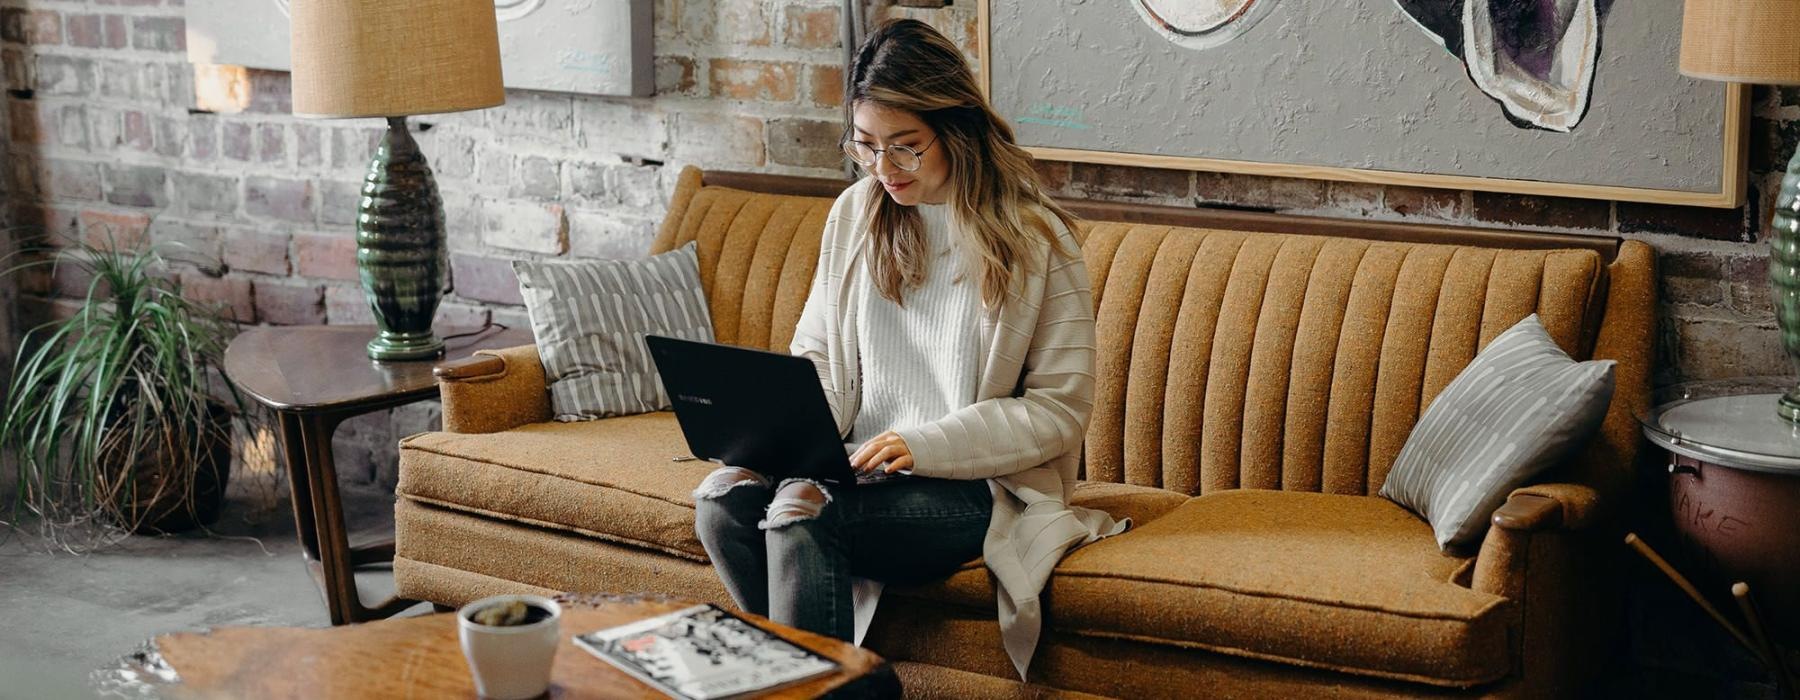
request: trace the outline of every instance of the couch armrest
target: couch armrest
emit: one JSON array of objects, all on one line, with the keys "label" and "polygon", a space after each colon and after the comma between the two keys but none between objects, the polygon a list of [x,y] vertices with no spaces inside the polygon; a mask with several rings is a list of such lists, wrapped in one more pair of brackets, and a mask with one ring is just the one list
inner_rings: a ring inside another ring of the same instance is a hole
[{"label": "couch armrest", "polygon": [[1523,487],[1513,491],[1504,505],[1493,514],[1491,523],[1498,528],[1519,531],[1538,531],[1560,528],[1577,530],[1586,528],[1594,522],[1599,496],[1593,488],[1579,484],[1551,483]]},{"label": "couch armrest", "polygon": [[478,350],[476,355],[447,362],[436,366],[433,371],[434,377],[441,381],[470,380],[488,378],[504,372],[506,368],[506,361],[496,356],[479,353],[483,352]]},{"label": "couch armrest", "polygon": [[1523,593],[1534,537],[1541,535],[1582,535],[1597,520],[1598,492],[1584,485],[1567,483],[1550,483],[1523,487],[1513,491],[1505,504],[1494,513],[1491,527],[1484,537],[1476,562],[1471,587],[1515,599]]},{"label": "couch armrest", "polygon": [[499,432],[530,423],[548,421],[551,417],[546,377],[535,345],[524,345],[510,348],[478,351],[471,357],[441,365],[433,372],[438,379],[443,407],[443,424],[446,431],[460,433],[486,433]]},{"label": "couch armrest", "polygon": [[1513,491],[1505,505],[1496,511],[1476,558],[1470,588],[1507,599],[1514,615],[1513,648],[1520,668],[1529,669],[1522,697],[1579,696],[1584,690],[1576,685],[1602,663],[1622,611],[1617,594],[1618,560],[1624,551],[1610,532],[1604,510],[1612,506],[1601,501],[1596,490],[1573,482],[1529,486]]},{"label": "couch armrest", "polygon": [[1492,526],[1511,530],[1528,531],[1548,530],[1559,527],[1562,523],[1562,510],[1560,505],[1553,499],[1535,495],[1514,493],[1493,515],[1491,521]]}]

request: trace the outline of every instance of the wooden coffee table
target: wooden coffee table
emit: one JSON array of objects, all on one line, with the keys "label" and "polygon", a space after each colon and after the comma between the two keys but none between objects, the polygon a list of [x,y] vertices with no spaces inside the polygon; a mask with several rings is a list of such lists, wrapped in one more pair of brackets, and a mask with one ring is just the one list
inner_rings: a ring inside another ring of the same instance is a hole
[{"label": "wooden coffee table", "polygon": [[[144,696],[247,698],[474,698],[474,685],[459,643],[457,620],[452,612],[327,628],[227,627],[204,633],[181,633],[158,636],[145,651],[129,657],[113,678],[132,677]],[[570,638],[575,634],[634,621],[690,606],[692,602],[652,596],[563,595],[556,598],[564,607],[560,644],[552,671],[551,698],[661,698],[666,696],[574,645]],[[787,627],[750,614],[745,619],[841,664],[841,671],[763,695],[770,698],[850,697],[899,698],[899,681],[888,663],[875,654],[840,641]]]}]

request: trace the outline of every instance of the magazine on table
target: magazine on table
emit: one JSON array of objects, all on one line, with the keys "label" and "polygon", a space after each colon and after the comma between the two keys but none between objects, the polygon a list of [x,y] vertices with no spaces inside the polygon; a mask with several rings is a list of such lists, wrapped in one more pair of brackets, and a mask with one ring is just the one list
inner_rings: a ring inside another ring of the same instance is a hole
[{"label": "magazine on table", "polygon": [[755,626],[716,605],[702,604],[632,623],[576,635],[573,641],[589,652],[674,697],[701,700],[730,697],[787,685],[837,670],[839,664]]}]

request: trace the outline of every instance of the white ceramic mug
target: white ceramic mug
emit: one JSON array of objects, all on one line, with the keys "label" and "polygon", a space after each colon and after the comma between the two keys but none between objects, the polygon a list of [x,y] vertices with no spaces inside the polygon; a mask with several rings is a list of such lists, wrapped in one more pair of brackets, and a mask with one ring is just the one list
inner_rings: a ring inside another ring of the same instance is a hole
[{"label": "white ceramic mug", "polygon": [[[461,645],[480,696],[494,700],[524,700],[542,695],[548,690],[552,665],[560,638],[561,607],[546,597],[531,595],[500,595],[481,599],[463,606],[457,613]],[[514,626],[493,626],[476,623],[470,618],[473,613],[490,605],[511,602],[518,601],[550,612],[547,618],[530,624]]]}]

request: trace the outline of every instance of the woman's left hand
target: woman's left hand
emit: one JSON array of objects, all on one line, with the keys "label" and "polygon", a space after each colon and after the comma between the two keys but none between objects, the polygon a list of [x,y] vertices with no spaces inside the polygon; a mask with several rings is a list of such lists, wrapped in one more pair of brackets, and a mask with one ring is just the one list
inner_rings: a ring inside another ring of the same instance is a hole
[{"label": "woman's left hand", "polygon": [[909,448],[902,437],[892,431],[887,431],[865,442],[850,459],[853,468],[859,475],[881,470],[890,474],[912,468],[914,461]]}]

